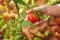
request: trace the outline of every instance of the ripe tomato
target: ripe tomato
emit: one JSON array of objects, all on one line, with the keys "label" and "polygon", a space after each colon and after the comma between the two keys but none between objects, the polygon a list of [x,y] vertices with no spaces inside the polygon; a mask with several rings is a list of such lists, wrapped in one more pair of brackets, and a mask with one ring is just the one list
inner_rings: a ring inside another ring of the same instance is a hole
[{"label": "ripe tomato", "polygon": [[34,13],[34,11],[31,11],[27,13],[28,15],[28,20],[32,22],[33,23],[37,22],[38,20],[39,22],[39,17],[37,13]]}]

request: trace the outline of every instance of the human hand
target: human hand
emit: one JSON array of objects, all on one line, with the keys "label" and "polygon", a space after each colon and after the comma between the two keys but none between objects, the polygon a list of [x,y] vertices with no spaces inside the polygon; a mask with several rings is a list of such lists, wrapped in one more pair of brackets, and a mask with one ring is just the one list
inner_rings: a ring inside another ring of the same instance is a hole
[{"label": "human hand", "polygon": [[60,17],[60,7],[55,5],[56,6],[47,6],[42,9],[42,12],[46,14],[47,15],[56,17]]}]

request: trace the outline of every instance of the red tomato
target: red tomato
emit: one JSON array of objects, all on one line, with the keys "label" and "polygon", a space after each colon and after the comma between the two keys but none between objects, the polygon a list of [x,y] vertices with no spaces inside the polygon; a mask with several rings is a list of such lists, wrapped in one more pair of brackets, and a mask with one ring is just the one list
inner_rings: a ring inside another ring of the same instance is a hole
[{"label": "red tomato", "polygon": [[34,11],[30,11],[29,13],[28,11],[28,20],[32,22],[33,23],[37,22],[38,20],[39,22],[39,17],[36,12],[35,14]]}]

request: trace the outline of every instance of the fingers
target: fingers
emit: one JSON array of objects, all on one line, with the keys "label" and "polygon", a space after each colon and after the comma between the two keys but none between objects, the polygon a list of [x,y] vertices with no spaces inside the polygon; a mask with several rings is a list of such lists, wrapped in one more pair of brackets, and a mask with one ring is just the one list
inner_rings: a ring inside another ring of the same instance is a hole
[{"label": "fingers", "polygon": [[47,6],[42,9],[42,12],[47,15],[56,17],[60,17],[60,7],[59,7],[55,5],[56,6]]},{"label": "fingers", "polygon": [[35,11],[42,9],[48,5],[41,5],[43,6],[39,6],[32,9],[35,10],[37,10]]},{"label": "fingers", "polygon": [[26,28],[22,27],[22,31],[25,35],[26,36],[30,39],[28,40],[33,40],[33,35],[29,32],[29,28]]},{"label": "fingers", "polygon": [[27,21],[28,21],[28,15],[27,15],[24,20]]},{"label": "fingers", "polygon": [[34,10],[38,11],[38,10],[42,9],[48,5],[41,5],[43,6],[39,6],[26,11],[26,13],[27,13],[32,10],[34,11]]},{"label": "fingers", "polygon": [[44,13],[47,15],[50,15],[52,7],[51,6],[47,6],[43,8],[42,11]]}]

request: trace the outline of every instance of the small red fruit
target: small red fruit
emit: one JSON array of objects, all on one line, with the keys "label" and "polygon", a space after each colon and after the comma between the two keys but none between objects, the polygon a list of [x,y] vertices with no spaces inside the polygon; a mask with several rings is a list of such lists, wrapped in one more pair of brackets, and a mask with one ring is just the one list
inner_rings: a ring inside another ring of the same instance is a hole
[{"label": "small red fruit", "polygon": [[39,17],[37,13],[34,13],[34,11],[30,11],[29,13],[28,11],[28,20],[32,22],[33,23],[37,22],[38,20],[39,22]]}]

